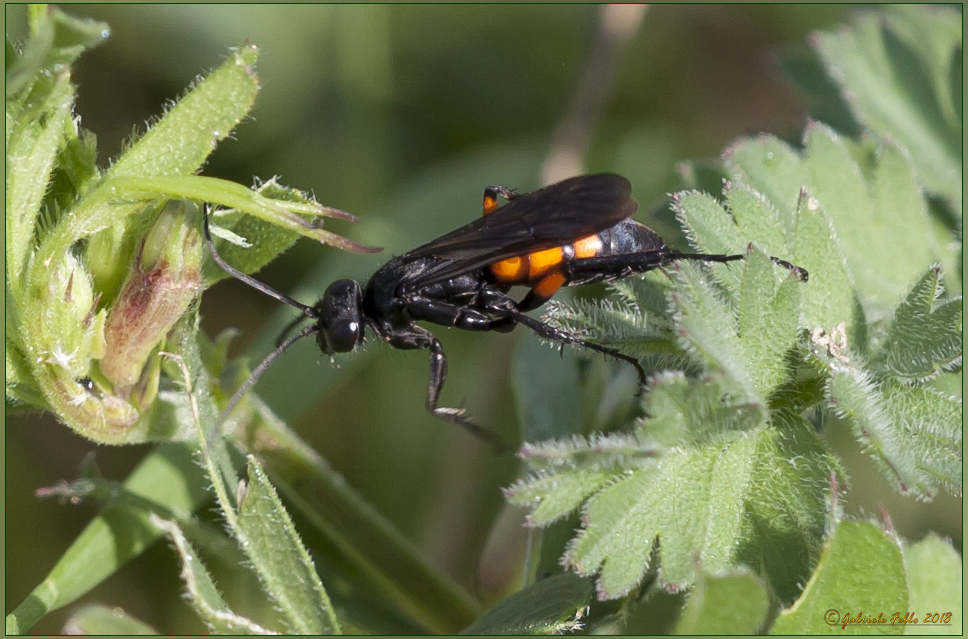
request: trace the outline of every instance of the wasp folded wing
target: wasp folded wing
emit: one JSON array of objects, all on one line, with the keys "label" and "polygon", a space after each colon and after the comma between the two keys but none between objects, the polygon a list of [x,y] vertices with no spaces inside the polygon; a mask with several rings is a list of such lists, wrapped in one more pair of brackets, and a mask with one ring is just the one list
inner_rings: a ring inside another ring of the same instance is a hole
[{"label": "wasp folded wing", "polygon": [[444,260],[440,265],[423,272],[419,277],[408,283],[408,287],[419,288],[447,280],[505,259],[567,244],[610,228],[635,213],[638,204],[631,196],[631,184],[624,177],[613,174],[598,174],[575,177],[517,197],[495,211],[408,253],[410,258],[433,257]]}]

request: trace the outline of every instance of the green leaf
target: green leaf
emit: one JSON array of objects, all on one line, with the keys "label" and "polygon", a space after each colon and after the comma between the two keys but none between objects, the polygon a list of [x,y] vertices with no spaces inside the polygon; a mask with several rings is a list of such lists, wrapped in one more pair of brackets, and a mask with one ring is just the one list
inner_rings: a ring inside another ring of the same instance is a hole
[{"label": "green leaf", "polygon": [[738,244],[730,248],[732,252],[743,252],[747,242],[753,242],[769,255],[784,257],[790,255],[793,236],[783,225],[778,210],[766,197],[743,182],[727,183],[725,192],[728,208],[739,232]]},{"label": "green leaf", "polygon": [[52,91],[37,114],[32,113],[15,124],[7,145],[7,158],[17,158],[7,163],[5,205],[7,282],[13,292],[19,295],[29,250],[35,240],[35,229],[54,164],[64,140],[65,130],[71,120],[75,93],[68,73],[61,73],[57,77]]},{"label": "green leaf", "polygon": [[959,399],[946,397],[925,388],[908,387],[888,379],[878,383],[866,369],[858,365],[859,359],[853,355],[843,360],[829,359],[830,374],[826,389],[828,400],[834,411],[850,424],[858,440],[877,463],[885,477],[903,494],[911,493],[931,498],[940,483],[959,493],[962,483],[962,436],[961,423],[962,405]]},{"label": "green leaf", "polygon": [[[924,201],[911,168],[896,147],[883,143],[877,152],[870,176],[858,163],[859,149],[821,124],[809,123],[804,139],[805,153],[803,158],[779,140],[767,137],[742,141],[730,148],[724,158],[737,184],[747,183],[757,192],[765,194],[781,221],[788,220],[795,230],[792,261],[810,272],[810,281],[803,289],[803,304],[807,325],[831,327],[845,320],[855,335],[860,321],[851,289],[855,283],[867,313],[880,320],[903,296],[916,276],[938,259],[939,251]],[[775,246],[777,236],[775,228],[761,234],[760,244]],[[756,240],[752,228],[741,231]],[[769,220],[769,215],[763,213],[760,220]],[[743,209],[734,205],[734,215]]]},{"label": "green leaf", "polygon": [[842,482],[845,475],[835,455],[828,451],[811,423],[798,414],[785,410],[772,413],[772,428],[761,434],[754,456],[755,464],[746,495],[744,527],[740,547],[735,550],[735,562],[754,567],[766,580],[776,597],[785,602],[794,601],[814,567],[825,530],[832,475]]},{"label": "green leaf", "polygon": [[905,301],[897,307],[880,355],[872,364],[884,368],[886,372],[905,382],[925,381],[943,371],[948,371],[961,366],[963,354],[962,333],[963,302],[960,296],[935,303],[941,292],[940,269],[936,267],[928,270],[911,290]]},{"label": "green leaf", "polygon": [[785,277],[778,285],[773,264],[766,255],[754,249],[747,257],[739,274],[738,293],[729,304],[703,275],[701,270],[690,264],[682,264],[676,267],[679,285],[672,298],[679,311],[675,318],[680,338],[685,348],[696,354],[709,368],[723,370],[734,385],[752,401],[763,403],[783,382],[789,371],[785,355],[795,344],[799,314],[799,280],[784,269]]},{"label": "green leaf", "polygon": [[612,362],[571,349],[558,350],[559,344],[548,345],[530,337],[521,341],[515,349],[512,368],[514,394],[522,438],[527,441],[536,441],[606,430],[627,424],[635,407],[637,384],[635,371],[628,364]]},{"label": "green leaf", "polygon": [[[33,382],[29,367],[25,361],[20,351],[19,346],[11,342],[9,338],[15,334],[9,329],[6,334],[5,345],[5,396],[8,403],[8,415],[11,403],[25,410],[36,409],[44,410],[49,408],[40,390]],[[9,313],[14,310],[9,302],[5,310]]]},{"label": "green leaf", "polygon": [[747,437],[739,437],[729,444],[674,451],[663,457],[661,466],[640,469],[617,476],[613,482],[590,499],[584,511],[582,531],[569,548],[563,561],[581,574],[593,574],[601,567],[597,588],[600,598],[615,598],[625,594],[640,581],[648,565],[653,539],[660,538],[661,581],[676,590],[692,582],[697,559],[711,571],[720,571],[730,566],[744,514],[744,500],[754,467],[754,456],[758,443],[758,434]]},{"label": "green leaf", "polygon": [[754,634],[764,622],[769,606],[769,600],[765,586],[759,578],[745,570],[739,570],[719,575],[702,572],[688,597],[686,604],[675,630],[677,635],[715,635]]},{"label": "green leaf", "polygon": [[[902,548],[909,592],[908,610],[931,614],[931,618],[919,617],[920,623],[905,626],[905,634],[934,634],[961,635],[963,628],[963,577],[962,558],[949,541],[942,540],[932,533],[919,542]],[[944,615],[949,615],[947,622]]]},{"label": "green leaf", "polygon": [[[46,614],[71,603],[91,590],[128,561],[137,556],[162,533],[148,522],[149,514],[141,505],[126,500],[110,504],[90,522],[58,561],[44,580],[6,619],[7,634],[22,634]],[[147,456],[123,484],[127,490],[181,517],[187,517],[209,497],[204,476],[193,458],[191,449],[181,444],[167,444],[160,446]]]},{"label": "green leaf", "polygon": [[238,443],[254,446],[278,490],[301,520],[309,524],[302,529],[308,544],[342,577],[360,581],[429,630],[435,632],[457,632],[479,615],[479,605],[460,585],[431,565],[406,537],[350,487],[345,478],[331,468],[328,463],[258,401],[253,401],[256,411],[252,432],[235,432]]},{"label": "green leaf", "polygon": [[796,212],[801,198],[801,191],[809,182],[809,173],[796,152],[781,140],[769,135],[762,135],[754,139],[744,140],[727,148],[723,155],[724,161],[734,180],[745,183],[764,196],[776,209],[779,221],[788,234],[793,232],[797,226]]},{"label": "green leaf", "polygon": [[960,13],[947,8],[923,6],[898,10],[887,14],[872,12],[858,14],[852,22],[852,27],[834,32],[820,32],[813,41],[832,78],[836,81],[858,121],[885,137],[898,141],[909,151],[921,178],[928,188],[949,198],[960,212],[962,205],[962,156],[960,146],[962,127],[960,112],[955,106],[949,82],[951,66],[960,53],[962,38]]},{"label": "green leaf", "polygon": [[122,177],[155,177],[190,174],[198,170],[220,141],[226,138],[250,111],[259,90],[259,81],[253,68],[258,56],[258,48],[253,45],[245,45],[234,50],[229,59],[193,88],[183,97],[129,149],[120,156],[105,176],[106,180]]},{"label": "green leaf", "polygon": [[207,569],[176,523],[163,520],[155,515],[151,522],[169,536],[181,560],[182,566],[181,577],[186,586],[187,598],[192,607],[213,634],[248,634],[263,635],[275,633],[232,611],[219,593]]},{"label": "green leaf", "polygon": [[598,490],[613,477],[614,471],[609,469],[595,468],[579,469],[572,473],[558,474],[538,473],[525,479],[520,480],[505,490],[505,496],[509,503],[531,509],[526,521],[527,526],[543,527],[555,522],[579,507],[590,495]]},{"label": "green leaf", "polygon": [[900,475],[902,482],[898,489],[903,493],[911,491],[929,498],[936,494],[938,485],[944,485],[955,494],[961,494],[963,483],[963,405],[960,399],[947,397],[926,388],[914,387],[885,383],[882,388],[885,408],[891,422],[898,431],[898,437],[902,454],[886,459]]},{"label": "green leaf", "polygon": [[730,567],[744,513],[744,500],[755,463],[754,458],[760,434],[755,432],[745,437],[738,437],[727,445],[706,446],[683,456],[672,454],[663,459],[663,476],[652,489],[664,497],[657,510],[661,565],[660,574],[661,581],[678,589],[693,583],[698,563],[715,573]]},{"label": "green leaf", "polygon": [[805,143],[812,182],[811,192],[823,206],[836,228],[838,238],[856,285],[867,305],[881,312],[899,302],[913,280],[913,274],[922,272],[938,258],[926,204],[911,168],[897,148],[886,143],[878,149],[872,179],[868,182],[849,149],[850,144],[822,125],[810,123],[805,134]]},{"label": "green leaf", "polygon": [[671,323],[665,315],[666,308],[665,295],[668,288],[668,280],[663,287],[647,275],[642,278],[633,278],[614,283],[613,288],[623,299],[617,301],[605,299],[591,301],[579,300],[569,303],[553,301],[548,304],[545,319],[556,328],[616,347],[625,352],[645,360],[646,369],[658,369],[686,363],[672,336]]},{"label": "green leaf", "polygon": [[338,634],[340,630],[335,614],[313,564],[277,494],[254,456],[248,456],[248,482],[240,482],[233,467],[226,443],[218,429],[222,426],[211,395],[209,378],[204,368],[200,349],[184,347],[184,357],[168,355],[181,369],[183,382],[191,400],[191,418],[195,422],[201,458],[228,526],[261,582],[267,594],[279,607],[288,630],[316,634]]},{"label": "green leaf", "polygon": [[830,239],[836,237],[829,219],[819,202],[814,198],[807,196],[802,199],[797,215],[796,244],[794,262],[807,269],[810,274],[810,282],[804,286],[801,297],[804,325],[831,327],[845,321],[853,334],[863,329],[859,328],[865,317],[856,310],[853,288],[847,273],[845,260],[837,242]]},{"label": "green leaf", "polygon": [[777,285],[774,266],[765,253],[755,250],[748,253],[743,272],[738,311],[738,330],[747,369],[750,373],[754,389],[759,397],[770,397],[789,373],[785,355],[795,346],[800,308],[800,282],[794,274],[788,273],[783,279],[781,284]]},{"label": "green leaf", "polygon": [[[745,253],[747,245],[753,239],[744,236],[731,217],[713,197],[704,193],[686,192],[677,194],[673,197],[673,205],[676,211],[677,218],[684,228],[691,245],[701,252],[713,254],[728,254]],[[739,275],[727,266],[717,267],[730,290],[735,291],[739,288]]]},{"label": "green leaf", "polygon": [[82,607],[71,615],[64,625],[64,633],[72,635],[155,635],[159,634],[155,629],[117,608],[110,608],[106,606],[93,604]]},{"label": "green leaf", "polygon": [[592,588],[588,580],[566,572],[544,579],[502,600],[461,633],[469,635],[558,634],[573,632],[582,628],[581,620],[592,598]]},{"label": "green leaf", "polygon": [[677,282],[676,291],[671,294],[671,299],[677,310],[674,320],[677,327],[681,346],[711,369],[723,371],[727,379],[741,392],[752,398],[757,397],[749,372],[744,365],[745,358],[739,338],[736,315],[732,299],[727,298],[714,288],[714,282],[709,278],[708,271],[691,263],[686,262],[673,266]]},{"label": "green leaf", "polygon": [[640,430],[639,436],[658,443],[662,446],[671,448],[685,441],[696,444],[731,436],[738,431],[749,431],[760,425],[766,417],[762,405],[722,402],[724,388],[715,378],[704,380],[700,383],[691,383],[680,373],[670,371],[658,375],[652,379],[645,405],[646,413],[650,417]]},{"label": "green leaf", "polygon": [[616,598],[627,594],[642,578],[647,568],[658,527],[657,510],[660,498],[653,489],[658,473],[655,467],[631,471],[617,478],[614,482],[597,493],[584,509],[582,530],[569,547],[563,559],[564,565],[572,568],[580,575],[592,575],[600,571],[596,586],[599,598]]},{"label": "green leaf", "polygon": [[[891,613],[909,610],[903,560],[897,542],[874,524],[858,522],[842,522],[836,527],[827,540],[817,568],[797,602],[790,608],[782,612],[771,629],[771,634],[844,634],[845,616],[867,618],[889,624]],[[877,631],[896,634],[903,632],[903,625],[876,626]],[[846,626],[854,632],[875,629],[856,624]]]},{"label": "green leaf", "polygon": [[328,597],[308,553],[275,491],[255,457],[250,455],[248,459],[248,483],[239,500],[238,524],[236,531],[242,547],[259,576],[268,595],[276,602],[290,627],[288,631],[303,634],[340,634],[340,626]]},{"label": "green leaf", "polygon": [[718,382],[690,383],[680,374],[666,373],[655,378],[650,386],[646,411],[650,417],[634,436],[619,435],[526,445],[521,453],[535,473],[506,491],[511,502],[530,507],[530,520],[537,525],[546,525],[570,512],[583,498],[582,529],[568,548],[561,562],[583,575],[599,574],[596,587],[601,599],[622,597],[639,583],[649,567],[653,541],[659,538],[659,583],[677,590],[692,584],[698,560],[705,570],[717,572],[745,563],[760,568],[775,592],[787,601],[796,597],[796,584],[805,582],[820,545],[830,474],[843,475],[835,458],[825,451],[812,426],[800,416],[774,412],[775,427],[766,426],[764,407],[728,403]]},{"label": "green leaf", "polygon": [[54,69],[57,65],[68,66],[87,49],[97,46],[109,36],[110,31],[108,25],[102,22],[68,16],[56,7],[37,5],[37,9],[31,9],[29,13],[31,37],[12,65],[8,59],[6,69],[6,96],[8,100],[15,96],[36,81],[41,69]]}]

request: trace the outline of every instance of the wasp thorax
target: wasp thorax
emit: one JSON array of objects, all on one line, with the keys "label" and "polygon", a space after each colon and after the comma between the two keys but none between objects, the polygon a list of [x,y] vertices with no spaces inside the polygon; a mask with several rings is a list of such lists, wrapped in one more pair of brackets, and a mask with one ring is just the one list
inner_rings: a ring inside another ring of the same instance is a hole
[{"label": "wasp thorax", "polygon": [[344,279],[333,282],[327,289],[322,299],[316,308],[319,313],[319,324],[321,329],[317,335],[317,343],[322,351],[329,354],[337,352],[349,352],[362,344],[363,336],[362,310],[361,306],[362,296],[360,285],[354,280]]}]

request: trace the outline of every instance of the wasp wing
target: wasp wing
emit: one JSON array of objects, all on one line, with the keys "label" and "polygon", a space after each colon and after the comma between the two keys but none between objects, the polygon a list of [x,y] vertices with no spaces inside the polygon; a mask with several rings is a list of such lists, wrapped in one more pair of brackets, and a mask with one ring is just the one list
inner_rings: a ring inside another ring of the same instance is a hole
[{"label": "wasp wing", "polygon": [[411,287],[418,288],[447,280],[505,259],[563,245],[610,228],[635,213],[638,205],[631,195],[631,185],[627,179],[615,174],[598,174],[575,177],[517,197],[491,213],[411,251],[407,255],[414,258],[433,257],[444,260],[441,264],[425,271],[407,284]]}]

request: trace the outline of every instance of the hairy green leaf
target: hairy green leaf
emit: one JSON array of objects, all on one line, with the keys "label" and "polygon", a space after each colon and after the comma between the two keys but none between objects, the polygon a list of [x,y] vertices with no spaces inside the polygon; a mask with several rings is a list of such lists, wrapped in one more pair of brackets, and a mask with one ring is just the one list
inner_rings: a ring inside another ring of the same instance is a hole
[{"label": "hairy green leaf", "polygon": [[[532,507],[532,516],[550,501],[555,516],[561,516],[586,494],[592,494],[583,510],[583,527],[562,560],[582,575],[600,572],[596,587],[601,598],[618,598],[637,585],[648,568],[653,540],[659,538],[660,580],[666,587],[678,589],[693,583],[697,558],[706,570],[722,571],[744,561],[762,568],[776,591],[789,601],[795,596],[795,583],[806,579],[823,531],[824,509],[830,474],[842,475],[836,460],[826,452],[810,425],[801,418],[789,416],[779,421],[776,428],[751,428],[764,417],[762,412],[723,404],[718,384],[687,385],[682,377],[671,376],[652,390],[648,407],[651,419],[644,423],[636,440],[628,440],[625,454],[612,459],[611,481],[604,472],[609,467],[582,465],[603,454],[599,445],[616,437],[599,438],[583,452],[577,440],[557,452],[564,460],[512,488],[512,499]],[[691,444],[664,452],[648,442],[677,438]],[[635,463],[634,441],[638,442],[643,457]]]},{"label": "hairy green leaf", "polygon": [[596,585],[600,598],[616,598],[628,593],[642,578],[647,568],[658,526],[658,509],[660,497],[653,489],[659,474],[655,467],[631,471],[616,478],[614,482],[596,494],[585,508],[583,515],[584,527],[570,545],[563,559],[566,566],[571,567],[581,575],[591,575],[600,572]]},{"label": "hairy green leaf", "polygon": [[773,265],[765,253],[755,250],[749,252],[743,272],[738,310],[738,331],[743,350],[746,368],[750,373],[755,391],[759,397],[770,397],[789,374],[785,354],[795,346],[800,308],[800,280],[793,274],[788,272],[778,286]]},{"label": "hairy green leaf", "polygon": [[892,423],[898,431],[901,453],[886,459],[901,477],[900,492],[912,491],[930,498],[935,494],[939,485],[944,485],[955,494],[960,494],[963,483],[963,405],[960,399],[947,397],[926,388],[912,387],[885,382],[882,387],[885,409]]},{"label": "hairy green leaf", "polygon": [[746,513],[741,545],[736,551],[736,561],[757,568],[780,601],[793,601],[815,565],[824,531],[832,476],[842,483],[845,475],[835,455],[828,452],[812,424],[797,414],[782,410],[772,412],[772,428],[761,433],[754,456],[755,464],[746,498]]},{"label": "hairy green leaf", "polygon": [[330,601],[315,569],[313,562],[304,546],[278,496],[255,457],[250,455],[248,459],[248,483],[239,500],[238,525],[236,532],[243,548],[263,583],[268,595],[278,604],[290,627],[290,631],[302,634],[340,634],[340,627]]},{"label": "hairy green leaf", "polygon": [[762,135],[754,139],[745,140],[726,149],[723,156],[724,162],[734,180],[747,184],[760,193],[775,207],[779,220],[787,234],[793,233],[797,226],[796,213],[802,190],[809,182],[809,174],[796,151],[777,138],[767,135]]},{"label": "hairy green leaf", "polygon": [[888,480],[901,492],[931,498],[940,484],[960,493],[962,482],[962,404],[959,398],[946,397],[927,388],[906,386],[890,378],[880,379],[871,373],[860,357],[847,350],[842,353],[825,353],[815,349],[814,354],[828,367],[829,376],[826,386],[827,399],[835,413],[848,422],[862,445],[872,456]]},{"label": "hairy green leaf", "polygon": [[737,291],[728,304],[701,271],[688,263],[676,268],[680,286],[671,298],[679,310],[675,319],[683,346],[701,358],[709,368],[722,370],[741,392],[753,401],[763,403],[785,380],[789,369],[784,356],[795,344],[799,314],[799,287],[803,284],[789,272],[778,285],[773,263],[757,249],[749,252],[741,270],[735,269],[740,277]]},{"label": "hairy green leaf", "polygon": [[530,508],[530,512],[526,521],[529,526],[546,526],[562,518],[580,506],[590,495],[598,490],[613,477],[615,471],[599,468],[584,468],[565,474],[552,474],[540,473],[517,482],[505,490],[505,495],[510,504]]},{"label": "hairy green leaf", "polygon": [[192,546],[176,523],[153,517],[152,521],[160,529],[168,534],[180,558],[182,564],[181,577],[186,587],[187,598],[192,607],[213,634],[247,634],[262,635],[275,633],[232,611],[218,590],[209,572]]},{"label": "hairy green leaf", "polygon": [[727,183],[725,191],[727,205],[739,232],[739,244],[730,248],[734,252],[743,252],[747,243],[752,241],[767,254],[783,258],[789,256],[793,237],[792,233],[788,233],[781,222],[778,210],[767,198],[744,182]]},{"label": "hairy green leaf", "polygon": [[935,267],[928,270],[911,290],[905,301],[897,307],[880,356],[872,363],[876,366],[883,366],[886,372],[905,382],[924,381],[938,374],[961,366],[963,354],[962,334],[963,302],[960,296],[935,302],[941,292],[940,269]]},{"label": "hairy green leaf", "polygon": [[673,447],[684,441],[701,444],[711,439],[717,440],[724,436],[729,436],[735,431],[748,431],[761,424],[766,417],[762,405],[722,402],[723,386],[715,378],[701,383],[689,383],[684,375],[674,372],[666,372],[653,378],[645,404],[646,412],[650,417],[638,434],[665,447]]},{"label": "hairy green leaf", "polygon": [[[35,227],[41,214],[43,201],[57,156],[64,141],[65,132],[71,121],[75,92],[67,72],[58,75],[51,92],[46,96],[39,113],[32,112],[18,117],[10,132],[6,150],[8,158],[17,158],[7,164],[5,201],[6,213],[5,217],[7,282],[13,291],[19,294],[30,248],[35,240]],[[11,124],[8,112],[8,130]]]},{"label": "hairy green leaf", "polygon": [[258,47],[247,45],[235,50],[229,60],[213,72],[180,99],[174,107],[115,162],[106,175],[108,179],[127,176],[134,177],[154,177],[191,174],[198,169],[220,141],[224,140],[250,110],[259,89],[259,82],[253,67],[258,57]]},{"label": "hairy green leaf", "polygon": [[229,529],[261,581],[266,593],[278,606],[289,631],[322,634],[340,634],[340,627],[331,604],[312,561],[279,497],[254,456],[248,455],[248,482],[239,481],[229,455],[228,447],[217,428],[223,425],[218,419],[200,349],[184,348],[185,357],[171,356],[180,365],[184,384],[191,398],[191,418],[195,421],[201,460],[212,482],[213,489]]},{"label": "hairy green leaf", "polygon": [[[735,222],[720,204],[712,196],[702,193],[687,192],[674,195],[673,203],[678,219],[684,228],[691,245],[701,252],[713,254],[730,254],[745,253],[747,245],[753,238],[744,237]],[[740,275],[726,265],[716,265],[717,270],[732,292],[738,290]]]}]

